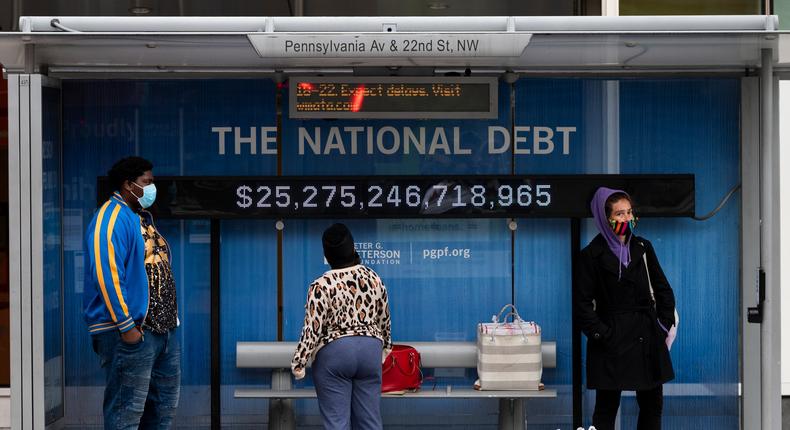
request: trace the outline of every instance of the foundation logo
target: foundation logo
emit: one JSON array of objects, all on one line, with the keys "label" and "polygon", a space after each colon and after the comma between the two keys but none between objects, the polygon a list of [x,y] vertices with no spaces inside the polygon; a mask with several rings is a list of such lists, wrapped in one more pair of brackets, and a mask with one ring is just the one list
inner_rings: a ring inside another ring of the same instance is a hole
[{"label": "foundation logo", "polygon": [[[355,249],[360,257],[360,263],[364,265],[370,266],[401,265],[401,250],[386,249],[381,242],[362,242],[360,243],[355,243]],[[329,264],[325,258],[323,258],[323,262],[326,266]]]},{"label": "foundation logo", "polygon": [[[360,257],[361,264],[370,266],[397,265],[401,265],[401,251],[397,249],[388,249],[380,242],[364,242],[360,243],[355,243],[355,249]],[[442,248],[437,248],[423,249],[421,256],[423,260],[441,260],[456,259],[467,260],[472,258],[472,250],[469,248],[455,248],[446,247]],[[323,258],[324,264],[329,265],[325,258]]]},{"label": "foundation logo", "polygon": [[361,242],[359,243],[355,243],[355,248],[360,257],[362,264],[371,266],[394,265],[401,265],[401,251],[396,249],[388,249],[380,242]]}]

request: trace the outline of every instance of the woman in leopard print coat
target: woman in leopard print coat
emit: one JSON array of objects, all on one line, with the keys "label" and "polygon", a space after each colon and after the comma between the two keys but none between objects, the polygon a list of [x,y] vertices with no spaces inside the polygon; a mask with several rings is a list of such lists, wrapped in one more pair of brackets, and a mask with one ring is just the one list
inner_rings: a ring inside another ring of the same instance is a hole
[{"label": "woman in leopard print coat", "polygon": [[306,365],[313,359],[312,370],[319,406],[325,429],[381,429],[380,402],[382,358],[391,350],[390,317],[386,288],[377,274],[371,269],[361,264],[350,232],[344,224],[334,224],[324,232],[322,240],[325,257],[331,268],[312,283],[309,287],[302,333],[290,367],[296,379],[304,378]]}]

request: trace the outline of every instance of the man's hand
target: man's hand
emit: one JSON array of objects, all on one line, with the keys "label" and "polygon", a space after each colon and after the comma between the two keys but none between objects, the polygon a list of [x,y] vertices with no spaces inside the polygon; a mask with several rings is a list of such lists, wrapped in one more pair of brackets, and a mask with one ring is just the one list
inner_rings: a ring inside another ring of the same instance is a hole
[{"label": "man's hand", "polygon": [[121,338],[124,343],[131,344],[135,344],[140,342],[142,337],[141,331],[136,327],[132,329],[125,332],[121,333]]}]

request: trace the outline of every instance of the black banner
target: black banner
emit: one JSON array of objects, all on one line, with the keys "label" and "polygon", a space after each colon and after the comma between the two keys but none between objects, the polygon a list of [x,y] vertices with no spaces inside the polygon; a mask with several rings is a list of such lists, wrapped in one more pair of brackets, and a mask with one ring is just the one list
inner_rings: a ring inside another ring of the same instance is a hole
[{"label": "black banner", "polygon": [[[156,177],[157,199],[152,210],[158,217],[171,218],[479,218],[571,218],[591,216],[589,205],[595,190],[601,186],[623,190],[629,193],[634,201],[635,211],[639,217],[689,217],[695,214],[694,176],[690,174],[658,175],[478,175],[338,177],[321,176],[307,177]],[[99,179],[99,203],[103,202],[112,191],[105,177]]]}]

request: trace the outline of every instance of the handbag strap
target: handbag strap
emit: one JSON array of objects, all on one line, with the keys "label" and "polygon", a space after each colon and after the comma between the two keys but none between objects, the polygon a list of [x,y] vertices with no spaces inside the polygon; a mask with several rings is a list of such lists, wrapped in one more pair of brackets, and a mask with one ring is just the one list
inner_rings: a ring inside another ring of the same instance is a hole
[{"label": "handbag strap", "polygon": [[386,369],[381,370],[383,374],[395,368],[399,370],[402,375],[411,376],[415,374],[415,372],[419,372],[419,385],[421,385],[425,378],[421,368],[421,358],[419,354],[416,350],[408,351],[409,361],[412,365],[412,367],[408,373],[402,369],[395,356],[390,353],[391,361],[391,365]]},{"label": "handbag strap", "polygon": [[[646,257],[647,252],[645,251],[643,254],[643,260],[645,264],[645,268],[648,280],[648,284],[651,298],[653,302],[655,306],[655,298],[649,271],[649,268],[647,260],[647,255]],[[644,248],[644,244],[640,243]]]},{"label": "handbag strap", "polygon": [[[650,291],[651,299],[653,300],[653,304],[657,307],[657,304],[655,300],[654,293],[650,277],[649,270],[647,262],[646,251],[643,255],[643,259],[645,264],[646,271],[648,279],[648,283]],[[679,322],[679,315],[675,307],[674,312],[675,326],[677,326]]]},{"label": "handbag strap", "polygon": [[[492,322],[496,323],[500,320],[507,309],[512,308],[512,312],[510,312],[510,314],[515,313],[516,317],[518,314],[516,307],[512,304],[508,304],[504,306],[503,307],[495,317],[492,316]],[[506,319],[507,315],[505,315]],[[520,315],[519,318],[520,320]]]},{"label": "handbag strap", "polygon": [[416,358],[417,354],[413,351],[408,351],[409,363],[411,363],[412,367],[408,372],[403,369],[397,359],[395,355],[390,354],[391,361],[391,365],[386,369],[384,369],[384,372],[391,370],[393,368],[397,367],[400,372],[405,375],[414,375],[415,371],[419,371],[422,379],[422,373],[420,364],[421,359]]},{"label": "handbag strap", "polygon": [[514,312],[510,312],[506,315],[502,321],[497,320],[491,333],[491,340],[495,338],[496,331],[501,325],[506,323],[507,317],[513,315],[513,323],[517,324],[522,334],[522,338],[526,341],[528,335],[525,331],[524,326],[523,326],[525,322],[515,310],[513,306]]}]

